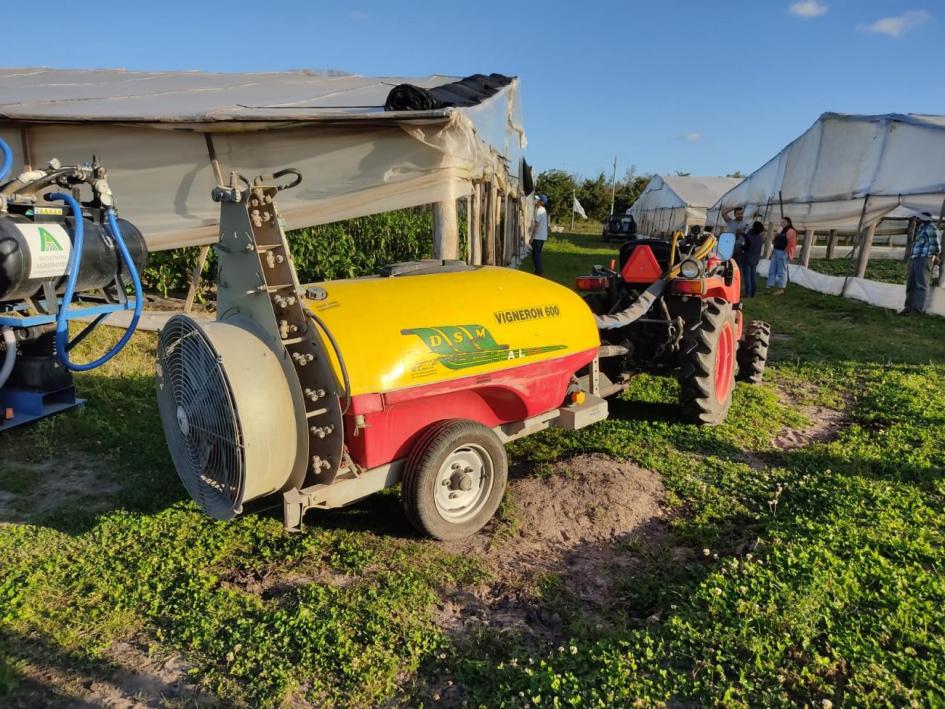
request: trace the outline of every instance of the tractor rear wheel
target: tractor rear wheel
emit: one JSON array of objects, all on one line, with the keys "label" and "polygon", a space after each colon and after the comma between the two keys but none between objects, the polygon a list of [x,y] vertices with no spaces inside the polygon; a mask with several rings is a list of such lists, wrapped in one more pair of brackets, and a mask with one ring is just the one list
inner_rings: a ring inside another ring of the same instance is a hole
[{"label": "tractor rear wheel", "polygon": [[737,344],[735,314],[730,304],[720,299],[711,299],[704,303],[700,323],[688,329],[684,337],[681,366],[679,371],[680,397],[684,416],[694,423],[705,425],[718,425],[724,421],[730,407],[734,388]]},{"label": "tractor rear wheel", "polygon": [[479,423],[467,420],[451,420],[434,424],[418,441],[407,460],[402,486],[402,500],[407,517],[418,531],[441,540],[459,540],[476,533],[493,517],[503,497],[507,485],[508,465],[505,448],[495,432]]},{"label": "tractor rear wheel", "polygon": [[745,337],[739,346],[737,355],[738,365],[738,379],[753,384],[758,384],[762,382],[769,350],[771,329],[769,323],[762,321],[751,321],[747,327]]}]

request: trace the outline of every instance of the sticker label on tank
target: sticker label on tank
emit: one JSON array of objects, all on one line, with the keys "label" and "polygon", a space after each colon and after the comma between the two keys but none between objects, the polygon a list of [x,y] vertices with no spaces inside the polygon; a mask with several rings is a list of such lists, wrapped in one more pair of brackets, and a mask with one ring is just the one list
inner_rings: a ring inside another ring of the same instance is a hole
[{"label": "sticker label on tank", "polygon": [[61,224],[18,224],[17,227],[23,236],[28,246],[31,264],[29,278],[48,278],[66,275],[68,271],[69,263],[72,250],[72,243],[66,230]]},{"label": "sticker label on tank", "polygon": [[509,361],[565,349],[565,345],[554,345],[534,347],[514,348],[506,344],[499,344],[484,326],[476,324],[403,329],[401,335],[416,335],[421,339],[440,364],[451,370],[457,370]]},{"label": "sticker label on tank", "polygon": [[545,305],[511,310],[500,311],[493,314],[498,324],[510,324],[538,319],[560,317],[560,308],[556,305]]}]

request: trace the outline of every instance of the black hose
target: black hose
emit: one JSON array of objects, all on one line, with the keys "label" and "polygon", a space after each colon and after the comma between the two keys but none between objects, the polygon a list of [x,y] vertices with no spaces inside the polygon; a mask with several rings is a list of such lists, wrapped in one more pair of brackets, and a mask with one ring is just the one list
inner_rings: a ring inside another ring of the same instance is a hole
[{"label": "black hose", "polygon": [[339,345],[329,329],[323,321],[309,309],[305,308],[305,313],[325,334],[328,338],[333,348],[341,369],[345,394],[345,404],[342,412],[342,416],[348,413],[351,403],[351,390],[350,381],[347,368]]}]

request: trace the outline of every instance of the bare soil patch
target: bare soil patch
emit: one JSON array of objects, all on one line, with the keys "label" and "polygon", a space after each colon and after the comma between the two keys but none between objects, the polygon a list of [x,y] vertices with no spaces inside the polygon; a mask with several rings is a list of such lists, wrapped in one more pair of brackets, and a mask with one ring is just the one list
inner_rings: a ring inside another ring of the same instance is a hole
[{"label": "bare soil patch", "polygon": [[81,504],[83,511],[92,512],[109,507],[109,497],[118,491],[119,487],[101,474],[107,463],[93,457],[70,454],[68,458],[46,460],[41,462],[16,462],[4,475],[9,477],[10,489],[0,491],[0,525],[14,523],[30,523],[57,510]]},{"label": "bare soil patch", "polygon": [[67,708],[104,707],[119,709],[189,706],[212,706],[218,704],[215,698],[203,692],[189,680],[189,665],[174,653],[150,654],[143,644],[131,642],[117,642],[110,647],[100,662],[81,662],[62,657],[38,656],[21,664],[18,684],[12,693],[4,698],[5,706],[26,708],[47,707]]},{"label": "bare soil patch", "polygon": [[298,588],[314,584],[331,586],[342,588],[352,585],[358,581],[358,577],[340,573],[327,569],[312,571],[300,569],[286,569],[276,566],[266,569],[241,569],[221,571],[220,576],[223,585],[233,587],[245,592],[260,596],[267,600],[278,598]]},{"label": "bare soil patch", "polygon": [[835,438],[844,421],[843,412],[826,407],[807,403],[816,389],[811,385],[798,391],[779,391],[780,395],[784,403],[799,411],[810,421],[809,425],[799,429],[786,427],[775,436],[773,443],[774,447],[782,451],[799,449],[814,443],[827,442]]},{"label": "bare soil patch", "polygon": [[479,587],[449,590],[438,615],[439,624],[452,634],[462,636],[484,626],[499,630],[515,630],[534,637],[538,641],[553,642],[560,638],[562,619],[539,603],[538,588],[545,575],[557,575],[564,589],[592,614],[608,606],[614,580],[640,561],[632,549],[657,545],[665,538],[670,511],[659,474],[603,455],[583,455],[553,464],[548,475],[511,479],[507,496],[514,510],[506,527],[449,545],[450,552],[479,556],[491,577]]}]

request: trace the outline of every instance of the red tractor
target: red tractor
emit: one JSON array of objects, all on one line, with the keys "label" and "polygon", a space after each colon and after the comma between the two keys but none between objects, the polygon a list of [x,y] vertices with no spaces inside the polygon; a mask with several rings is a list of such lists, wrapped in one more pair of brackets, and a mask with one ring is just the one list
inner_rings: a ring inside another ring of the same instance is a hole
[{"label": "red tractor", "polygon": [[769,348],[770,324],[754,320],[745,325],[742,312],[740,274],[732,256],[735,238],[732,234],[715,235],[703,233],[687,236],[677,235],[670,241],[647,238],[630,239],[620,247],[618,263],[612,261],[609,267],[595,266],[591,275],[577,278],[576,285],[597,317],[602,342],[600,369],[603,390],[608,394],[622,390],[634,372],[677,373],[684,416],[696,424],[715,425],[724,422],[730,406],[736,377],[750,383],[761,383]]}]

